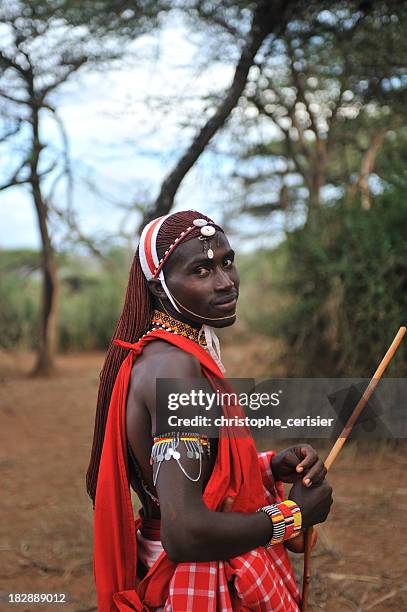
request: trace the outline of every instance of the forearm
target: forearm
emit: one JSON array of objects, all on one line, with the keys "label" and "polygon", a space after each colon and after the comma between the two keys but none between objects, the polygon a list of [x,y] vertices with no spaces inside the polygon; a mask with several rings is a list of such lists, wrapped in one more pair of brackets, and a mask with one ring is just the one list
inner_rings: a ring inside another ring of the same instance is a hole
[{"label": "forearm", "polygon": [[222,560],[232,558],[265,544],[270,540],[273,530],[271,520],[263,512],[257,513],[213,512],[205,507],[196,512],[190,513],[182,522],[174,521],[168,523],[163,531],[163,544],[170,558],[177,562]]}]

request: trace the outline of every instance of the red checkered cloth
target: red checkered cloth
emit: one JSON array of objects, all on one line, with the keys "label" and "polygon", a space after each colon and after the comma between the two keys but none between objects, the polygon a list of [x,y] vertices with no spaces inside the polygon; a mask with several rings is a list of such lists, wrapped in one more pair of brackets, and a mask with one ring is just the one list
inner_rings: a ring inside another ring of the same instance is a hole
[{"label": "red checkered cloth", "polygon": [[[133,361],[146,344],[157,339],[165,340],[196,356],[200,360],[203,375],[208,378],[213,388],[228,390],[227,384],[210,355],[194,341],[162,331],[156,331],[135,344],[116,342],[130,351],[119,371],[112,393],[99,471],[95,503],[94,532],[94,570],[98,599],[98,612],[130,611],[145,612],[164,606],[165,612],[170,612],[298,611],[299,592],[285,548],[281,543],[268,548],[261,547],[226,561],[187,563],[176,564],[169,560],[164,551],[141,581],[136,576],[137,549],[136,530],[140,524],[140,519],[135,522],[131,500],[128,477],[126,427],[126,399]],[[272,452],[257,454],[252,437],[232,428],[225,428],[220,434],[216,463],[203,494],[203,501],[211,511],[221,511],[224,500],[230,497],[234,499],[232,511],[250,513],[267,504],[282,500],[284,496],[282,484],[274,482],[270,466]],[[222,408],[227,417],[239,412],[238,408]]]}]

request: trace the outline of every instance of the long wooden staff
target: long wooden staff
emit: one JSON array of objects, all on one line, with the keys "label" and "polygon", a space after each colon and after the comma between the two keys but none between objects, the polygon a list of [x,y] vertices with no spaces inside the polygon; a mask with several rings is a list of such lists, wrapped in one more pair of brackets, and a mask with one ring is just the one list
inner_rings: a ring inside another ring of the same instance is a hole
[{"label": "long wooden staff", "polygon": [[[339,437],[336,441],[325,461],[325,466],[328,471],[334,462],[350,434],[353,427],[374,390],[381,377],[399,346],[406,332],[406,326],[401,326],[385,355],[379,365],[370,382],[356,406]],[[304,562],[303,585],[301,607],[301,612],[307,612],[308,608],[308,598],[311,580],[311,558],[313,526],[305,530],[304,545]]]}]

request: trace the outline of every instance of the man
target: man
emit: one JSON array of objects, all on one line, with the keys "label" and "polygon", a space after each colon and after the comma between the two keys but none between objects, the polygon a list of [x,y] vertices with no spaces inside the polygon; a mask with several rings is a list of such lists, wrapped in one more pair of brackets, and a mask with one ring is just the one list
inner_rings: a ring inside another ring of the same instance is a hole
[{"label": "man", "polygon": [[[171,610],[175,612],[213,610],[298,610],[299,593],[283,543],[299,533],[299,529],[326,520],[332,502],[331,489],[325,480],[325,468],[313,449],[306,445],[290,448],[276,455],[272,452],[258,456],[251,436],[240,436],[224,427],[216,441],[192,431],[178,433],[157,430],[157,415],[165,408],[156,405],[156,380],[161,378],[184,379],[205,379],[216,390],[224,385],[219,343],[213,328],[230,326],[235,322],[239,283],[233,252],[222,229],[207,217],[195,211],[183,211],[154,220],[144,229],[131,271],[124,307],[101,374],[93,450],[87,478],[88,490],[95,503],[95,575],[100,610]],[[129,488],[130,481],[142,504],[141,518],[134,524]],[[294,483],[286,501],[281,481]],[[192,415],[192,409],[186,406],[183,413]]]}]

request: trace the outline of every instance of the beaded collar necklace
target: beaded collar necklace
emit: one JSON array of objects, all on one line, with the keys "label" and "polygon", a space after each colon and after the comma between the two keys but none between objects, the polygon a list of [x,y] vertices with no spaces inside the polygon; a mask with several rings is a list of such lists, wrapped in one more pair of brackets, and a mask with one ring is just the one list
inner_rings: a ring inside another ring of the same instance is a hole
[{"label": "beaded collar necklace", "polygon": [[151,324],[149,331],[153,331],[155,329],[163,329],[168,332],[186,337],[206,348],[206,340],[204,334],[199,335],[199,330],[186,323],[179,321],[170,315],[155,308],[152,315]]}]

